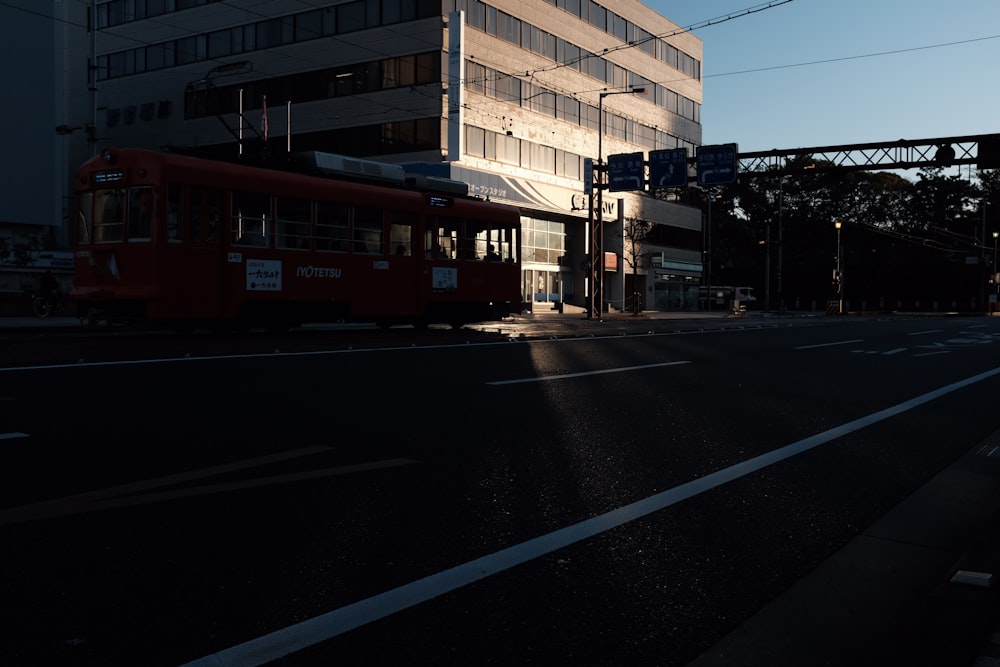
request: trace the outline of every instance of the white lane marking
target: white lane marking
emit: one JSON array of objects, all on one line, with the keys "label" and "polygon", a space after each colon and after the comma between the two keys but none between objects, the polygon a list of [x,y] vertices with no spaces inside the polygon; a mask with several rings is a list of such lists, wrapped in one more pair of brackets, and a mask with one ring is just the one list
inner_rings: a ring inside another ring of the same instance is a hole
[{"label": "white lane marking", "polygon": [[29,435],[24,433],[16,432],[10,433],[0,433],[0,440],[13,439],[18,438],[29,437]]},{"label": "white lane marking", "polygon": [[909,336],[913,336],[930,334],[935,333],[941,333],[945,330],[940,329],[936,330],[932,330],[913,332],[906,334]]},{"label": "white lane marking", "polygon": [[308,470],[308,471],[198,486],[101,499],[111,494],[107,492],[97,492],[81,495],[93,497],[89,502],[79,502],[80,496],[53,500],[0,511],[0,526],[52,518],[167,501],[263,487],[374,471],[415,464],[415,460],[398,458],[353,465]]},{"label": "white lane marking", "polygon": [[487,385],[497,386],[523,383],[540,382],[604,374],[626,372],[638,370],[687,364],[692,363],[689,361],[677,361],[626,367],[622,367],[592,371],[526,378],[507,380],[486,382]]},{"label": "white lane marking", "polygon": [[28,505],[0,510],[0,525],[22,522],[41,518],[86,512],[94,505],[110,498],[120,498],[128,496],[132,499],[146,497],[134,495],[147,493],[151,490],[203,479],[330,451],[333,449],[325,446],[313,446],[200,469],[137,482],[130,483],[39,502]]},{"label": "white lane marking", "polygon": [[897,354],[903,352],[907,350],[907,348],[897,348],[881,353],[886,356]]},{"label": "white lane marking", "polygon": [[810,349],[834,346],[845,345],[855,343],[863,342],[863,339],[854,339],[850,340],[841,341],[811,345],[801,346],[792,348],[798,350]]},{"label": "white lane marking", "polygon": [[898,415],[943,396],[1000,374],[999,367],[940,388],[904,402],[707,475],[609,512],[468,562],[399,587],[190,662],[181,667],[252,667],[265,664],[506,570],[638,519],[877,423]]},{"label": "white lane marking", "polygon": [[[457,348],[462,349],[474,347],[501,346],[509,346],[511,341],[499,342],[461,343],[420,346],[369,348],[349,348],[338,350],[321,350],[301,352],[283,352],[276,350],[272,352],[222,355],[195,357],[182,357],[91,362],[81,361],[76,363],[44,365],[0,367],[0,372],[10,372],[110,366],[120,366],[228,360],[323,356],[364,353],[392,352],[405,351],[410,352]],[[544,341],[528,341],[534,343]]]}]

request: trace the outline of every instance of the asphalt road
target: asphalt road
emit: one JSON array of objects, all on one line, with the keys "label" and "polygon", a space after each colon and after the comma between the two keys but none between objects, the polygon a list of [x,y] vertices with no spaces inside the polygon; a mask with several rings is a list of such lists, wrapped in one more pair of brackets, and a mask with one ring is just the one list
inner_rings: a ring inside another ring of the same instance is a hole
[{"label": "asphalt road", "polygon": [[[525,323],[458,331],[346,330],[224,337],[121,333],[5,334],[0,359],[0,531],[4,547],[1,664],[93,665],[685,664],[710,653],[951,464],[993,436],[998,427],[993,398],[1000,386],[1000,322],[989,318],[829,320],[589,323],[553,319],[546,329]],[[871,637],[860,635],[834,652],[820,646],[827,664],[855,664]],[[829,621],[818,611],[797,621],[814,629]]]}]

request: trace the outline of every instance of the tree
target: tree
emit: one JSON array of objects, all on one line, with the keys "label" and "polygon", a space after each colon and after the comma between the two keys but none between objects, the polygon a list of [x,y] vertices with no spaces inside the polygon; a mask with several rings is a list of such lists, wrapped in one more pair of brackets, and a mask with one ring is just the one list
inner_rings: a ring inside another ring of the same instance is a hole
[{"label": "tree", "polygon": [[628,266],[632,269],[633,303],[633,315],[638,315],[640,310],[640,299],[641,295],[638,291],[638,268],[643,255],[644,244],[653,225],[648,221],[634,217],[625,217],[623,221],[623,256]]},{"label": "tree", "polygon": [[24,241],[17,241],[9,239],[0,239],[0,265],[7,264],[7,265],[24,266],[32,264],[36,261],[38,253],[42,247],[40,239],[32,237]]}]

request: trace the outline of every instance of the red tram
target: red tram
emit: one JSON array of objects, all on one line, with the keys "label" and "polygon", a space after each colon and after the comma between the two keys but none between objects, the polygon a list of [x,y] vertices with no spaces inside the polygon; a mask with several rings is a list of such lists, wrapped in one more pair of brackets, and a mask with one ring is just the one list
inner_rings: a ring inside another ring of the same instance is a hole
[{"label": "red tram", "polygon": [[260,326],[283,329],[306,322],[355,320],[383,325],[443,323],[457,327],[470,322],[498,319],[520,309],[520,217],[516,208],[469,197],[465,183],[422,177],[419,186],[400,167],[321,153],[297,154],[302,172],[248,166],[138,149],[109,149],[82,165],[77,182],[78,218],[73,299],[89,322],[128,320],[164,324],[180,329]]}]

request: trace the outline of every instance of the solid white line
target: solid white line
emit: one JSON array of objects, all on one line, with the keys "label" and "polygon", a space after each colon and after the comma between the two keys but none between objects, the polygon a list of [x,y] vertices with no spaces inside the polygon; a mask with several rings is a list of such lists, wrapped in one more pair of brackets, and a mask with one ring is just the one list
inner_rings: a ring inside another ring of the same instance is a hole
[{"label": "solid white line", "polygon": [[912,399],[702,477],[620,508],[449,569],[188,663],[181,667],[251,667],[262,665],[473,583],[673,505],[849,434],[900,414],[943,396],[1000,374],[999,367],[927,393]]},{"label": "solid white line", "polygon": [[10,433],[4,433],[0,434],[0,440],[20,438],[25,437],[29,437],[29,435],[24,433],[16,432]]},{"label": "solid white line", "polygon": [[934,333],[941,333],[945,330],[929,330],[925,331],[911,332],[906,335],[911,336],[922,335]]},{"label": "solid white line", "polygon": [[792,348],[798,350],[809,349],[826,347],[850,344],[854,343],[863,342],[863,339],[854,339],[850,340],[811,345],[801,346]]},{"label": "solid white line", "polygon": [[0,372],[10,372],[110,366],[123,366],[191,362],[204,362],[228,360],[323,356],[350,354],[388,352],[410,352],[457,348],[464,349],[472,347],[507,346],[512,342],[471,342],[418,346],[371,348],[349,348],[337,350],[320,350],[300,352],[282,352],[278,350],[271,352],[188,357],[124,360],[97,362],[80,361],[76,363],[67,363],[47,365],[0,367]]},{"label": "solid white line", "polygon": [[627,367],[622,367],[592,371],[537,377],[498,381],[492,381],[485,383],[488,385],[497,386],[523,383],[540,382],[604,374],[624,372],[654,368],[687,364],[692,362],[686,361],[677,361],[675,362],[669,362]]}]

